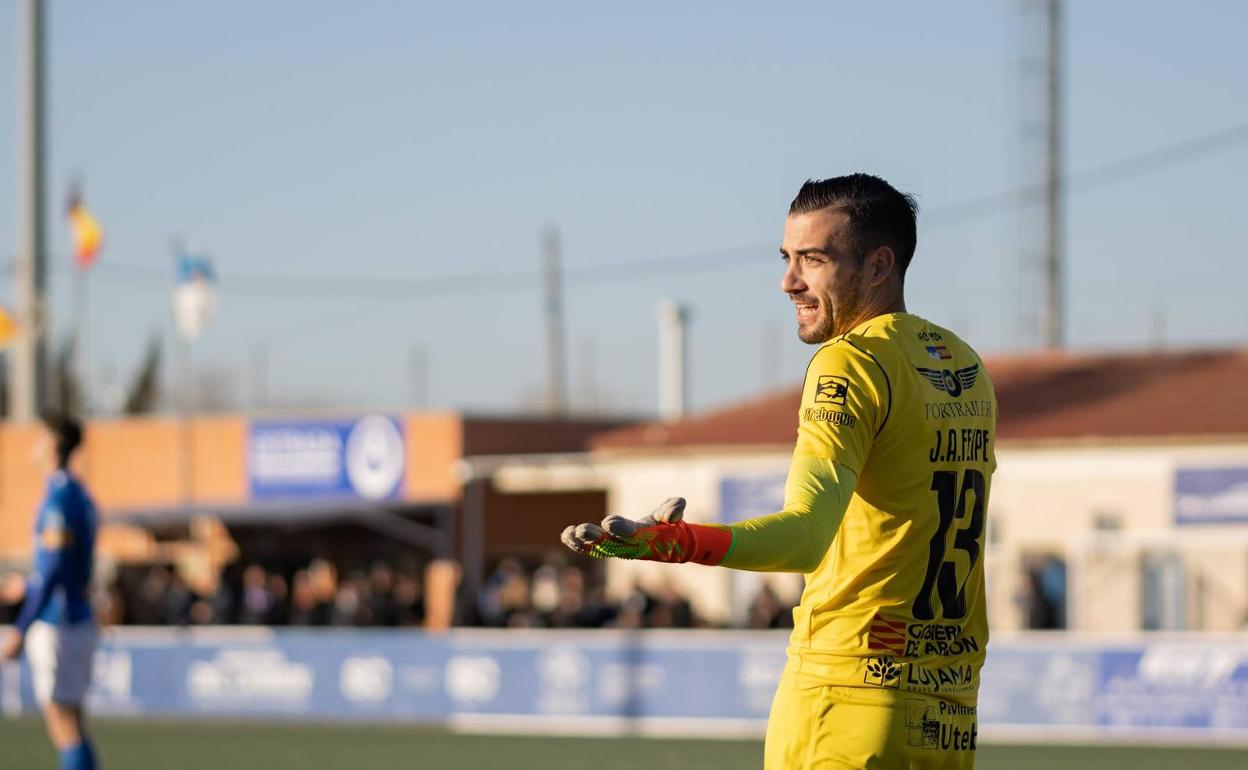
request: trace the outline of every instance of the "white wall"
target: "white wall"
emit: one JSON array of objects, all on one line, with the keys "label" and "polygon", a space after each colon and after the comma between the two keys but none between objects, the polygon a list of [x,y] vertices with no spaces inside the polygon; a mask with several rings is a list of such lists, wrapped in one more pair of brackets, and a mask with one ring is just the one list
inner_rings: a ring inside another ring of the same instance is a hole
[{"label": "white wall", "polygon": [[[1248,600],[1248,525],[1176,525],[1173,514],[1174,472],[1180,468],[1224,465],[1248,467],[1248,443],[1209,445],[1156,443],[1142,446],[1097,446],[1001,447],[990,499],[989,602],[991,623],[998,628],[1022,628],[1022,560],[1025,554],[1051,551],[1069,560],[1070,626],[1081,630],[1130,631],[1140,627],[1140,565],[1144,554],[1171,552],[1183,557],[1187,579],[1188,627],[1225,631],[1242,626]],[[1097,519],[1118,522],[1120,532],[1097,530]]]}]

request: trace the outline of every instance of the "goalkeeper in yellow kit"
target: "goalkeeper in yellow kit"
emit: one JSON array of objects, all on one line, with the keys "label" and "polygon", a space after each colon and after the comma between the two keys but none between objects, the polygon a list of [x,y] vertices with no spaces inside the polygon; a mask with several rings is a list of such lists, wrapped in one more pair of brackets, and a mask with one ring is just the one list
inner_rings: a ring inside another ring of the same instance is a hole
[{"label": "goalkeeper in yellow kit", "polygon": [[978,732],[976,698],[987,641],[983,557],[987,500],[995,459],[996,399],[980,356],[952,332],[906,312],[902,285],[916,245],[916,203],[876,176],[856,174],[805,183],[790,206],[781,253],[786,267],[781,287],[795,303],[799,339],[818,346],[805,375],[795,451],[786,485],[783,511],[727,526],[684,523],[684,499],[672,498],[641,521],[617,517],[567,528],[561,538],[570,548],[590,556],[698,563],[747,570],[805,573],[807,583],[794,619],[787,664],[772,705],[765,746],[765,770],[822,770],[859,768],[960,770],[973,767]]}]

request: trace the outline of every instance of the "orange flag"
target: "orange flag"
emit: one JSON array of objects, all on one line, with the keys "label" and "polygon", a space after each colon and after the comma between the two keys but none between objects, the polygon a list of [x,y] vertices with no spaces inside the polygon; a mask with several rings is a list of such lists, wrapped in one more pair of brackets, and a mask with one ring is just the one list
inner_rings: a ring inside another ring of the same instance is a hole
[{"label": "orange flag", "polygon": [[17,335],[19,330],[19,326],[15,318],[4,307],[0,306],[0,347],[6,347]]},{"label": "orange flag", "polygon": [[67,214],[74,242],[74,254],[77,265],[82,269],[87,269],[92,265],[102,245],[103,237],[102,229],[95,218],[86,209],[81,200],[81,193],[76,189],[71,193]]}]

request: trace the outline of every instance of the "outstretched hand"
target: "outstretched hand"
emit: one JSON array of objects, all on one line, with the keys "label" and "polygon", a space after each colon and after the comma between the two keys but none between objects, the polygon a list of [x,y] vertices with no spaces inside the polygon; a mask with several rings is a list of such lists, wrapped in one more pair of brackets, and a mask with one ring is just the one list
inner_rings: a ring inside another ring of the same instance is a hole
[{"label": "outstretched hand", "polygon": [[683,562],[694,561],[705,564],[718,564],[731,548],[732,533],[721,527],[687,524],[682,520],[686,502],[684,498],[674,497],[666,500],[647,516],[634,521],[617,515],[608,516],[599,524],[587,523],[566,527],[561,536],[562,542],[574,551],[595,558],[638,559],[665,562]]}]

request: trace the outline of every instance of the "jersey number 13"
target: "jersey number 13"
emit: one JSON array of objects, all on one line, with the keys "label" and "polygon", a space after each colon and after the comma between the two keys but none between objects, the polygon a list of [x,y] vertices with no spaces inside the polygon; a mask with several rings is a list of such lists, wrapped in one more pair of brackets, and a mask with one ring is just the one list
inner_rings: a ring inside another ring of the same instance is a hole
[{"label": "jersey number 13", "polygon": [[[913,603],[913,616],[919,620],[933,620],[935,616],[932,594],[938,591],[944,619],[963,619],[966,613],[965,585],[979,558],[981,549],[980,540],[984,524],[984,500],[985,478],[979,470],[966,469],[959,487],[957,471],[934,471],[930,489],[936,493],[939,516],[938,527],[929,544],[929,557],[924,581]],[[959,581],[954,561],[945,561],[948,531],[954,520],[964,520],[967,514],[968,494],[973,496],[968,525],[955,531],[953,548],[966,552],[970,568],[965,576]]]}]

